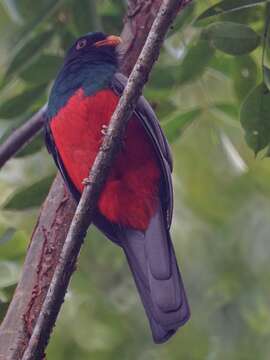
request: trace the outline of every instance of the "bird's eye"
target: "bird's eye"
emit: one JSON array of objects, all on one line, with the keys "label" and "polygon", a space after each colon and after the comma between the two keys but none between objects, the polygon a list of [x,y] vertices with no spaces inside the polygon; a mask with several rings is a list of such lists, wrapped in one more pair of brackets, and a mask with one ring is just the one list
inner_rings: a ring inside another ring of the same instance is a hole
[{"label": "bird's eye", "polygon": [[87,40],[86,39],[82,39],[78,41],[76,45],[76,50],[79,50],[85,47],[87,43]]}]

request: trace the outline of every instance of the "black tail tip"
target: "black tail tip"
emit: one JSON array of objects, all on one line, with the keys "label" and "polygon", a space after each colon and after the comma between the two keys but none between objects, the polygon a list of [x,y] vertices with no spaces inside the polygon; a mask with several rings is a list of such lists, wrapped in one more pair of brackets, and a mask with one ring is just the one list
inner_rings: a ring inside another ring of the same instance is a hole
[{"label": "black tail tip", "polygon": [[166,335],[160,336],[160,335],[158,336],[153,333],[153,340],[155,344],[162,344],[166,342],[175,334],[177,330],[175,330],[173,329],[168,331],[164,334]]},{"label": "black tail tip", "polygon": [[153,340],[155,344],[162,344],[166,342],[176,333],[179,328],[186,324],[186,323],[190,318],[190,312],[188,307],[188,310],[185,315],[179,323],[178,325],[171,329],[165,329],[156,323],[151,322],[151,327]]}]

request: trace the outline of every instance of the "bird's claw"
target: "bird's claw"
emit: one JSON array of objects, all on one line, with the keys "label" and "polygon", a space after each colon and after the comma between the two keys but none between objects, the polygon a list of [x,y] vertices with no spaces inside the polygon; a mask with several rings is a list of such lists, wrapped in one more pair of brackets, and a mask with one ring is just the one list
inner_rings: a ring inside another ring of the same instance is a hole
[{"label": "bird's claw", "polygon": [[101,133],[104,137],[106,135],[108,130],[108,126],[106,125],[102,125],[101,132]]},{"label": "bird's claw", "polygon": [[85,185],[90,185],[91,184],[91,180],[87,177],[88,178],[84,178],[82,181],[82,184]]},{"label": "bird's claw", "polygon": [[[104,137],[107,133],[108,131],[108,127],[110,126],[104,124],[105,125],[102,125],[101,129],[101,133]],[[121,143],[120,147],[122,151],[123,150],[125,149],[126,141],[126,136]]]}]

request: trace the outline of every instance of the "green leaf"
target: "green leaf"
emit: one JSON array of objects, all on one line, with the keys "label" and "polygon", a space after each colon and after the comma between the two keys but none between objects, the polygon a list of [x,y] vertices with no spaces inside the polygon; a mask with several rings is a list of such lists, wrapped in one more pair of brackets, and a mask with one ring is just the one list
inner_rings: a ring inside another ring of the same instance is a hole
[{"label": "green leaf", "polygon": [[24,188],[22,188],[15,192],[11,197],[4,205],[4,209],[9,210],[20,210],[27,209],[40,206],[46,197],[52,182],[55,176],[48,176]]},{"label": "green leaf", "polygon": [[29,23],[31,22],[38,17],[45,14],[43,13],[46,11],[50,11],[52,7],[54,7],[57,2],[57,0],[53,1],[54,0],[41,0],[37,1],[21,0],[9,0],[15,2],[20,13],[24,20],[25,20],[24,23]]},{"label": "green leaf", "polygon": [[[179,73],[176,72],[175,76],[179,84],[195,80],[197,78],[202,75],[214,54],[214,50],[210,47],[208,43],[204,41],[199,41],[196,45],[189,48],[187,53],[182,63],[179,67]],[[166,73],[163,74],[166,76]]]},{"label": "green leaf", "polygon": [[178,15],[173,25],[168,32],[167,37],[168,35],[168,37],[172,35],[176,32],[182,29],[191,19],[194,13],[195,7],[195,3],[192,3],[188,5],[190,6],[185,7],[182,12]]},{"label": "green leaf", "polygon": [[101,30],[101,27],[98,12],[97,14],[96,3],[94,0],[80,0],[80,4],[79,5],[77,1],[74,1],[72,5],[72,9],[73,21],[77,31],[77,35],[80,36],[92,31],[96,31]]},{"label": "green leaf", "polygon": [[32,155],[39,151],[43,148],[44,144],[44,141],[43,134],[40,134],[32,139],[32,141],[30,142],[18,152],[15,156],[17,158],[19,158],[27,156]]},{"label": "green leaf", "polygon": [[224,103],[216,103],[215,105],[214,103],[214,108],[215,108],[230,116],[231,118],[235,118],[239,119],[239,107],[234,104]]},{"label": "green leaf", "polygon": [[169,120],[162,124],[163,128],[168,139],[170,143],[171,143],[178,139],[181,134],[183,133],[184,129],[194,121],[201,113],[201,109],[196,109],[182,114],[176,115],[173,119]]},{"label": "green leaf", "polygon": [[23,24],[23,20],[17,5],[19,5],[13,0],[2,0],[3,4],[5,5],[5,9],[7,12],[11,20],[19,25],[21,25]]},{"label": "green leaf", "polygon": [[46,84],[52,80],[56,75],[60,67],[63,62],[63,58],[59,56],[53,55],[40,55],[39,57],[19,74],[19,75],[23,80],[33,84]]},{"label": "green leaf", "polygon": [[34,102],[40,98],[45,93],[46,87],[43,85],[42,85],[35,87],[31,87],[31,88],[16,96],[7,100],[3,103],[0,106],[0,118],[4,119],[8,119],[20,116],[22,113],[29,109]]},{"label": "green leaf", "polygon": [[0,236],[0,245],[2,245],[10,241],[13,237],[16,231],[16,229],[14,228],[9,228],[7,229],[6,229],[4,233]]},{"label": "green leaf", "polygon": [[263,67],[264,75],[264,80],[266,87],[267,85],[268,90],[270,90],[270,69],[266,66]]},{"label": "green leaf", "polygon": [[220,15],[226,13],[232,12],[246,8],[247,8],[259,5],[266,2],[266,0],[226,0],[218,3],[209,8],[205,11],[198,17],[197,21],[210,17]]},{"label": "green leaf", "polygon": [[0,261],[0,288],[3,288],[16,284],[18,280],[20,274],[20,270],[19,266],[15,263],[10,261]]},{"label": "green leaf", "polygon": [[154,87],[158,89],[170,89],[176,84],[177,80],[176,76],[179,71],[179,64],[175,65],[169,65],[167,66],[157,65],[153,70],[150,81],[150,86]]},{"label": "green leaf", "polygon": [[260,37],[254,30],[249,27],[245,25],[231,22],[217,22],[210,25],[203,30],[201,34],[202,38],[209,41],[210,44],[215,48],[225,53],[232,55],[241,55],[246,54],[252,51],[259,45],[260,41]]},{"label": "green leaf", "polygon": [[99,1],[98,4],[99,13],[101,14],[101,19],[103,30],[107,33],[114,34],[112,33],[117,33],[121,32],[122,24],[122,20],[124,16],[126,6],[123,7],[121,4],[121,1],[107,1],[103,2]]},{"label": "green leaf", "polygon": [[7,82],[9,78],[17,72],[25,67],[29,62],[31,63],[40,52],[48,43],[51,39],[54,34],[54,30],[49,30],[38,34],[31,38],[19,48],[13,56],[6,72],[4,81]]},{"label": "green leaf", "polygon": [[234,64],[231,57],[225,56],[224,55],[224,54],[220,52],[216,52],[215,55],[211,61],[209,65],[210,68],[213,69],[229,78],[231,78],[231,75],[233,70],[233,66]]},{"label": "green leaf", "polygon": [[261,150],[265,148],[270,142],[270,123],[269,119],[270,109],[270,93],[265,84],[261,84],[253,90],[250,93],[243,104],[240,113],[240,120],[243,127],[245,131],[246,140],[249,146],[253,149],[256,154]]},{"label": "green leaf", "polygon": [[14,259],[19,258],[25,255],[25,251],[27,247],[28,243],[28,238],[26,234],[22,231],[17,231],[16,229],[12,228],[8,228],[0,238],[0,260],[10,260]]},{"label": "green leaf", "polygon": [[186,82],[193,81],[203,74],[207,66],[211,60],[214,54],[214,49],[209,46],[208,42],[204,41],[200,41],[189,48],[182,62],[183,63],[179,63],[171,65],[157,65],[152,74],[151,77],[150,85],[159,89],[172,89],[173,86],[181,84]]},{"label": "green leaf", "polygon": [[[25,7],[21,4],[22,0],[14,0],[20,4],[20,11],[22,16],[24,16],[26,20],[24,26],[18,35],[17,42],[15,46],[16,50],[22,46],[19,45],[23,44],[30,39],[33,38],[33,33],[35,33],[37,29],[41,29],[41,27],[45,28],[47,26],[46,21],[48,24],[50,20],[53,20],[53,35],[58,31],[57,27],[53,18],[67,0],[48,0],[36,1],[33,5],[33,2],[29,2],[26,6],[32,6],[31,11],[31,15],[26,14]],[[30,0],[26,0],[26,4],[27,2]]]},{"label": "green leaf", "polygon": [[0,315],[1,319],[3,319],[8,309],[8,306],[14,294],[16,287],[17,281],[15,284],[8,286],[4,286],[4,287],[0,289]]},{"label": "green leaf", "polygon": [[234,82],[234,87],[237,97],[242,101],[247,95],[256,85],[258,71],[256,62],[249,56],[242,56],[237,58],[236,56],[234,64],[232,78]]},{"label": "green leaf", "polygon": [[167,116],[173,113],[177,110],[177,106],[174,104],[170,98],[168,98],[160,101],[152,102],[151,104],[153,107],[157,116],[160,120],[163,120],[165,116],[167,118],[169,117]]}]

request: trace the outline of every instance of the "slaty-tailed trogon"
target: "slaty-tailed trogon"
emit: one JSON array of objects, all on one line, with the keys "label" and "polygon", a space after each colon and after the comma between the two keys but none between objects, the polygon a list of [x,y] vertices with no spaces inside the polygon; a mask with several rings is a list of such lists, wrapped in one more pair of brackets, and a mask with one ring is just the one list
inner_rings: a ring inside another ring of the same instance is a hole
[{"label": "slaty-tailed trogon", "polygon": [[[122,248],[127,258],[150,323],[154,341],[159,344],[170,338],[180,326],[189,319],[189,308],[169,232],[172,218],[173,196],[171,177],[172,163],[169,146],[152,109],[146,100],[141,96],[127,129],[123,146],[114,163],[98,203],[98,208],[94,223],[106,236]],[[121,42],[118,36],[108,36],[102,33],[90,33],[77,40],[67,53],[64,63],[54,83],[49,99],[45,134],[47,146],[55,161],[71,193],[78,200],[83,189],[83,181],[88,175],[103,139],[103,131],[108,124],[125,86],[126,78],[118,72],[118,60],[117,45]]]}]

